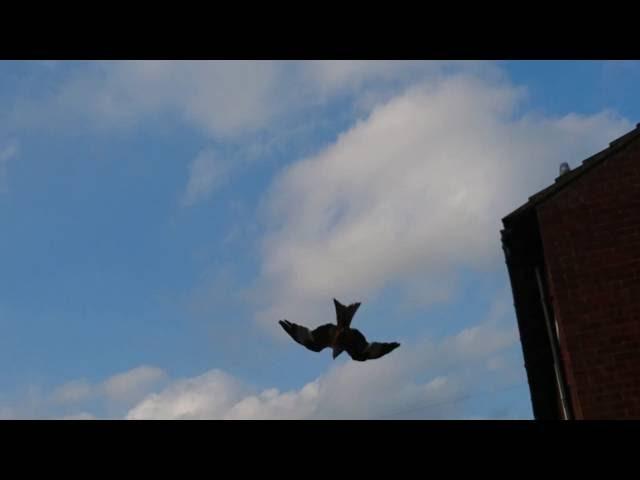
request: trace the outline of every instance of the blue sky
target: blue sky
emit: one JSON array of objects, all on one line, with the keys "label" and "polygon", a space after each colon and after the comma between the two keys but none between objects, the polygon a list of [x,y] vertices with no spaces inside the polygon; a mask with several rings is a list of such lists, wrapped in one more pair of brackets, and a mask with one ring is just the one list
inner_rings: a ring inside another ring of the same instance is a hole
[{"label": "blue sky", "polygon": [[[0,359],[0,417],[31,418],[528,418],[532,416],[509,285],[499,242],[500,219],[554,179],[561,161],[575,165],[630,129],[640,119],[640,101],[631,88],[640,81],[639,62],[528,61],[469,62],[2,62],[0,66]],[[402,347],[386,357],[364,364],[311,352],[292,342],[276,323],[281,317],[312,327],[334,320],[332,299],[364,302],[353,323],[372,340],[402,342]]]}]

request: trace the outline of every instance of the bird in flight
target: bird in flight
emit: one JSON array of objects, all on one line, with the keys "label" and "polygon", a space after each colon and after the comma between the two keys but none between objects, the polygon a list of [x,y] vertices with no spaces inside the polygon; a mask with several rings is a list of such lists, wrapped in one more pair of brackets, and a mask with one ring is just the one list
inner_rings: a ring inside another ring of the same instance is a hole
[{"label": "bird in flight", "polygon": [[385,343],[374,342],[369,343],[361,332],[350,327],[354,315],[361,304],[357,302],[346,307],[333,298],[336,311],[337,325],[327,324],[320,326],[313,330],[286,320],[280,320],[279,323],[286,332],[298,343],[315,352],[319,352],[329,347],[333,349],[333,359],[337,357],[345,350],[353,360],[362,361],[377,359],[389,353],[401,345],[397,342]]}]

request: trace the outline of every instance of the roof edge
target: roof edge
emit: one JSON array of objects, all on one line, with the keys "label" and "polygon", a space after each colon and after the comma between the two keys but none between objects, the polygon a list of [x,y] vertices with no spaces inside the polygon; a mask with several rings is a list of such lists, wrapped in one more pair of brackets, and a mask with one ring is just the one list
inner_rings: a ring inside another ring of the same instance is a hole
[{"label": "roof edge", "polygon": [[634,129],[626,133],[620,137],[610,142],[608,147],[582,161],[579,166],[560,176],[556,177],[554,183],[534,194],[530,196],[526,202],[510,213],[502,218],[503,225],[530,208],[532,208],[551,196],[557,193],[570,183],[599,164],[607,158],[621,150],[629,144],[640,137],[640,123],[637,123]]}]

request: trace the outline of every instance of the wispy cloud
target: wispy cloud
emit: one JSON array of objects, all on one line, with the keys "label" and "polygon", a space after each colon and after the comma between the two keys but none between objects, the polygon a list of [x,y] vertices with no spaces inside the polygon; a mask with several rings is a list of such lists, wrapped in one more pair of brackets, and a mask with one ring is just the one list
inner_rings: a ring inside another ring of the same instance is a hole
[{"label": "wispy cloud", "polygon": [[229,162],[222,159],[217,155],[213,149],[207,149],[200,152],[194,159],[189,166],[189,176],[186,188],[181,201],[183,206],[191,206],[208,198],[212,193],[225,179],[233,167]]},{"label": "wispy cloud", "polygon": [[114,62],[72,62],[57,84],[36,98],[17,98],[4,114],[5,123],[17,128],[43,127],[75,131],[89,127],[110,130],[132,129],[152,119],[163,118],[182,122],[213,138],[226,141],[246,140],[247,136],[262,131],[278,134],[315,120],[308,110],[338,99],[342,102],[359,102],[370,94],[377,98],[385,92],[393,91],[418,79],[431,78],[451,70],[466,70],[494,76],[497,71],[490,63],[464,62],[386,61],[118,61]]},{"label": "wispy cloud", "polygon": [[63,385],[55,389],[51,396],[54,401],[61,404],[77,404],[91,397],[94,393],[95,387],[85,380],[74,380]]},{"label": "wispy cloud", "polygon": [[161,388],[168,379],[167,373],[157,367],[142,365],[130,370],[118,373],[98,382],[91,382],[85,379],[75,379],[58,386],[49,391],[32,385],[24,392],[20,392],[10,401],[0,402],[0,418],[54,418],[71,419],[116,418],[133,405],[141,400],[155,388]]},{"label": "wispy cloud", "polygon": [[[88,131],[110,134],[114,132],[134,132],[149,125],[184,125],[206,137],[244,151],[244,157],[260,157],[267,149],[280,148],[297,135],[309,135],[321,116],[322,108],[334,101],[339,102],[341,108],[354,107],[353,115],[366,113],[379,101],[417,80],[435,77],[452,69],[479,72],[484,75],[494,75],[496,70],[491,64],[470,62],[377,61],[119,61],[115,62],[65,62],[63,71],[46,90],[29,97],[18,97],[0,113],[0,121],[18,134],[36,129],[77,134]],[[183,205],[191,205],[203,199],[211,192],[222,172],[220,158],[214,162],[211,151],[207,149],[190,166],[190,179],[183,201]],[[226,172],[244,170],[226,161]]]},{"label": "wispy cloud", "polygon": [[17,156],[19,150],[16,142],[12,141],[4,145],[0,144],[0,193],[6,193],[8,190],[8,162],[13,158]]}]

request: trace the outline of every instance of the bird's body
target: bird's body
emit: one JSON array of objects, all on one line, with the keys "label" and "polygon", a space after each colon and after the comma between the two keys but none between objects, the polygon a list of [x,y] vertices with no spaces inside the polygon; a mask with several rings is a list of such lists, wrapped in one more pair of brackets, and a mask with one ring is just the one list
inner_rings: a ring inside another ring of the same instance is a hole
[{"label": "bird's body", "polygon": [[372,360],[384,356],[401,345],[397,342],[385,343],[374,342],[369,343],[361,332],[350,327],[351,321],[361,303],[356,303],[346,306],[334,299],[337,320],[336,324],[326,324],[318,327],[312,331],[305,327],[285,320],[279,322],[282,327],[294,340],[312,351],[319,352],[327,348],[332,348],[334,359],[345,350],[353,360],[360,361]]}]

